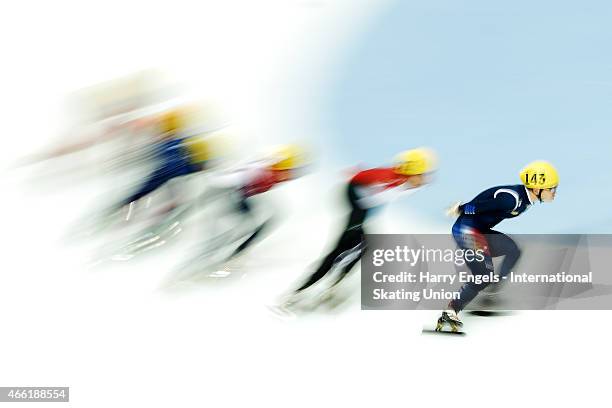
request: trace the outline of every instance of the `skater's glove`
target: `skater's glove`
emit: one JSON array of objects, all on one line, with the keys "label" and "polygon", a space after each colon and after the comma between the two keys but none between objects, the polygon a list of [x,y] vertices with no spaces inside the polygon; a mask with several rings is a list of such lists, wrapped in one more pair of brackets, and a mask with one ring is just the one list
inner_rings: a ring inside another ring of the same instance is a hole
[{"label": "skater's glove", "polygon": [[462,207],[461,202],[457,202],[451,206],[446,210],[446,216],[451,217],[455,218],[462,214]]}]

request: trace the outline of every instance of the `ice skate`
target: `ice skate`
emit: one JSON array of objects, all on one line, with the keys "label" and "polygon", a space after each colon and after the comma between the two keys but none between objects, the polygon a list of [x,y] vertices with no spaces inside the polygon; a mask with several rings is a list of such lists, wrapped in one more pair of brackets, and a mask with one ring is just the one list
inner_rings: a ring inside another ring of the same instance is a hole
[{"label": "ice skate", "polygon": [[338,292],[336,283],[333,285],[323,290],[318,296],[318,303],[321,304],[325,303],[330,302],[336,297]]},{"label": "ice skate", "polygon": [[463,325],[455,311],[451,309],[449,309],[442,312],[442,314],[438,320],[436,325],[435,332],[442,332],[445,325],[447,324],[450,326],[451,332],[455,333],[459,333],[460,329]]},{"label": "ice skate", "polygon": [[267,306],[268,310],[276,317],[280,318],[284,320],[288,319],[292,319],[296,317],[296,314],[294,310],[295,306],[299,303],[302,297],[300,292],[290,292],[292,293],[285,294],[280,297],[275,304]]}]

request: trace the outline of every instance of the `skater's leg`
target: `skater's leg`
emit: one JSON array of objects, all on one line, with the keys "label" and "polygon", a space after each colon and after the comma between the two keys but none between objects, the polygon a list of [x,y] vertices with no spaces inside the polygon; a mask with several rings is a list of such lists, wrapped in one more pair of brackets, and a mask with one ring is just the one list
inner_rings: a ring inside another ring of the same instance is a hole
[{"label": "skater's leg", "polygon": [[247,239],[239,245],[237,249],[233,252],[230,258],[235,257],[249,247],[262,232],[263,231],[269,229],[270,224],[272,219],[268,219],[261,224],[257,227],[255,229]]},{"label": "skater's leg", "polygon": [[155,170],[151,174],[136,192],[132,194],[122,202],[121,206],[123,206],[138,200],[147,195],[157,190],[171,180],[181,176],[187,175],[193,173],[195,169],[190,164],[184,163],[177,164],[172,162],[164,162]]},{"label": "skater's leg", "polygon": [[[449,304],[456,313],[464,309],[478,294],[483,289],[488,286],[489,282],[483,282],[479,284],[473,282],[469,282],[463,285],[459,293],[459,299],[454,299]],[[492,270],[488,268],[484,262],[478,262],[474,261],[467,264],[470,269],[471,273],[475,276],[481,275],[482,276],[489,274]]]},{"label": "skater's leg", "polygon": [[[347,253],[361,245],[363,241],[363,231],[360,225],[356,226],[351,226],[349,222],[348,228],[343,233],[334,249],[331,250],[321,263],[317,269],[303,285],[298,288],[295,292],[299,292],[311,286],[325,276],[333,267],[343,253]],[[355,258],[357,259],[351,261],[343,271],[345,275],[360,257]]]},{"label": "skater's leg", "polygon": [[[250,222],[255,224],[255,214],[247,196],[245,196],[242,192],[238,192],[236,196],[237,201],[235,205],[238,212],[244,221],[240,223],[243,224]],[[240,244],[230,257],[231,258],[242,252],[251,245],[254,241],[269,224],[270,218],[255,227],[246,240]]]},{"label": "skater's leg", "polygon": [[346,248],[346,232],[340,239],[338,243],[335,248],[331,250],[318,267],[315,271],[295,292],[300,292],[316,283],[328,273],[331,269],[337,257],[343,252],[350,248]]},{"label": "skater's leg", "polygon": [[[471,227],[464,226],[457,229],[453,228],[453,235],[460,248],[483,252],[485,258],[481,261],[475,260],[466,263],[471,273],[475,276],[484,276],[493,272],[493,260],[491,255],[490,246],[485,235],[476,229]],[[488,282],[483,282],[479,284],[472,282],[468,282],[462,286],[459,295],[459,299],[453,299],[448,306],[456,312],[463,310],[477,295],[481,291],[490,283]]]},{"label": "skater's leg", "polygon": [[119,207],[122,207],[140,199],[153,192],[162,186],[166,183],[172,178],[171,174],[163,171],[159,169],[149,176],[147,180],[133,193],[125,199],[119,204]]},{"label": "skater's leg", "polygon": [[[358,197],[352,184],[349,184],[347,191],[347,199],[351,207],[351,211],[347,225],[335,248],[326,256],[318,268],[310,277],[306,282],[295,291],[297,293],[311,286],[325,276],[332,268],[337,259],[341,254],[354,248],[362,244],[364,235],[363,228],[363,224],[367,215],[367,211],[359,206],[358,201]],[[356,261],[347,266],[352,267]],[[349,268],[344,274],[348,272]]]},{"label": "skater's leg", "polygon": [[341,268],[340,272],[333,283],[332,283],[331,287],[337,286],[349,273],[361,258],[365,249],[365,242],[363,238],[363,232],[360,234],[362,235],[360,244],[353,248],[338,256],[343,259],[337,259],[336,263],[337,262],[346,262]]},{"label": "skater's leg", "polygon": [[520,249],[512,238],[500,232],[491,230],[487,234],[487,240],[491,247],[491,256],[493,257],[504,256],[499,272],[499,277],[505,277],[513,270],[521,255]]}]

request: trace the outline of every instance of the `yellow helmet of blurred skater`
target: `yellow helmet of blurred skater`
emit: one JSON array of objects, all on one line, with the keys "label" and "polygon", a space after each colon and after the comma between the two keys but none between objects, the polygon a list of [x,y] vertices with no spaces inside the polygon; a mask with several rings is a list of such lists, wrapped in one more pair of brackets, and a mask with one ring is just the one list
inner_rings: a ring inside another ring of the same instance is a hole
[{"label": "yellow helmet of blurred skater", "polygon": [[437,158],[435,152],[428,148],[423,147],[405,151],[396,156],[395,161],[394,169],[396,173],[409,176],[410,175],[418,175],[428,173],[434,171],[437,166]]},{"label": "yellow helmet of blurred skater", "polygon": [[161,115],[159,121],[160,129],[161,133],[170,133],[174,134],[180,131],[185,127],[185,123],[184,112],[178,108],[169,110]]},{"label": "yellow helmet of blurred skater", "polygon": [[276,147],[272,153],[272,158],[276,161],[270,166],[274,170],[288,170],[297,168],[305,165],[306,161],[305,153],[303,149],[296,145],[291,144]]},{"label": "yellow helmet of blurred skater", "polygon": [[520,177],[523,184],[528,188],[547,189],[556,187],[559,183],[559,176],[557,171],[553,165],[545,161],[535,161],[530,163],[521,170]]},{"label": "yellow helmet of blurred skater", "polygon": [[185,145],[189,153],[191,163],[195,164],[204,162],[210,159],[212,155],[210,143],[207,140],[200,136],[194,136],[187,139],[186,138]]}]

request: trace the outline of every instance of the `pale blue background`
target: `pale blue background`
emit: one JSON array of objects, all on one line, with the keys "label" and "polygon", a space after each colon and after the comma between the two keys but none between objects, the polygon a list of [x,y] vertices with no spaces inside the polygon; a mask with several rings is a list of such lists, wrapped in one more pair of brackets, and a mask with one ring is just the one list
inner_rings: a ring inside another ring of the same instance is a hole
[{"label": "pale blue background", "polygon": [[410,197],[404,205],[435,221],[442,221],[441,210],[453,201],[470,199],[478,192],[493,185],[519,182],[518,172],[523,165],[534,159],[547,159],[558,167],[561,179],[557,202],[536,206],[517,219],[500,224],[499,229],[510,232],[612,232],[611,192],[607,185],[611,172],[612,134],[611,104],[612,100],[612,1],[412,1],[398,1],[361,36],[341,68],[340,79],[330,91],[329,126],[338,135],[332,146],[346,165],[364,163],[373,166],[388,162],[396,152],[419,145],[433,146],[440,153],[441,167],[437,183],[428,191]]}]

